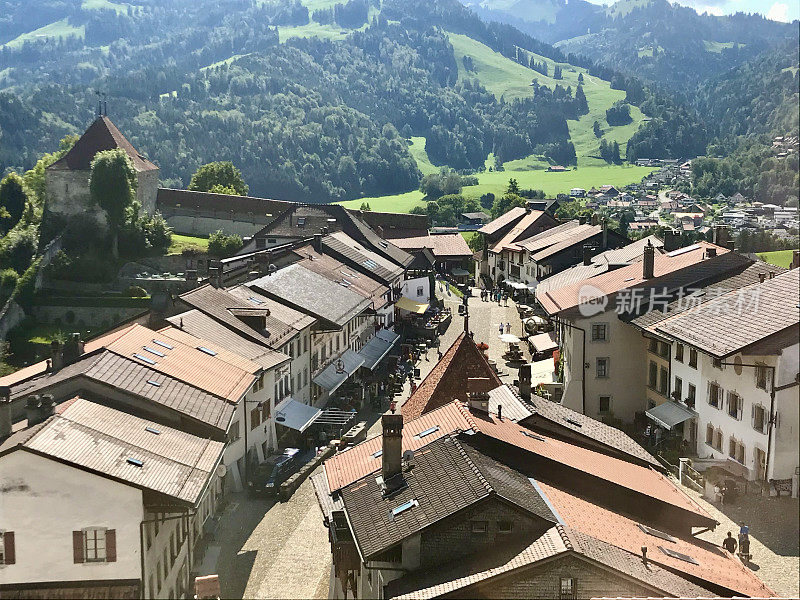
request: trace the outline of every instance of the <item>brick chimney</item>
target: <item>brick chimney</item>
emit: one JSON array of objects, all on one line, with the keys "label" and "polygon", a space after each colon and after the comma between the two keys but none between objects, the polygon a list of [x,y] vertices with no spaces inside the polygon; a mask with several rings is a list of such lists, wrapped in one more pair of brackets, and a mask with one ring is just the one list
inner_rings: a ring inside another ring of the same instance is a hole
[{"label": "brick chimney", "polygon": [[10,435],[12,431],[11,404],[10,396],[11,394],[11,388],[8,386],[0,386],[0,440],[1,440]]},{"label": "brick chimney", "polygon": [[650,279],[654,277],[654,260],[655,248],[648,239],[648,242],[644,249],[643,258],[643,279]]},{"label": "brick chimney", "polygon": [[402,414],[384,414],[382,417],[382,475],[384,483],[388,482],[391,478],[401,473],[402,469],[402,440],[403,418]]},{"label": "brick chimney", "polygon": [[494,386],[492,381],[488,378],[475,378],[467,378],[467,390],[468,405],[471,410],[489,414],[489,393]]},{"label": "brick chimney", "polygon": [[673,229],[668,229],[664,231],[664,252],[670,252],[676,250],[679,246],[680,234]]}]

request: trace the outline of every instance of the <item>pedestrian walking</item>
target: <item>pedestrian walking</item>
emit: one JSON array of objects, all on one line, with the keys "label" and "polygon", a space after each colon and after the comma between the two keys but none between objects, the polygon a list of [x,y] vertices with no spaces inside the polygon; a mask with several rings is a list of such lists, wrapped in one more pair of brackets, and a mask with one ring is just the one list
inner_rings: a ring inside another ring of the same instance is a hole
[{"label": "pedestrian walking", "polygon": [[727,535],[722,544],[724,548],[732,554],[736,553],[735,552],[737,547],[737,543],[736,539],[732,536],[731,532],[728,532]]},{"label": "pedestrian walking", "polygon": [[503,335],[504,331],[504,326],[502,322],[501,322],[499,326],[499,331],[501,336]]},{"label": "pedestrian walking", "polygon": [[506,332],[510,334],[511,330],[511,327],[509,322],[507,322],[506,325]]}]

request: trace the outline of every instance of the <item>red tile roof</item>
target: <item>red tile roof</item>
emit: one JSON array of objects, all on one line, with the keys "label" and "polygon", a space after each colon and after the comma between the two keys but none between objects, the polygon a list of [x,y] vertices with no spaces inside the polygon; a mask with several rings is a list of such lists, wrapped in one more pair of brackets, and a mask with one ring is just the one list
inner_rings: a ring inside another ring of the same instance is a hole
[{"label": "red tile roof", "polygon": [[[165,340],[166,336],[142,326],[134,325],[126,334],[107,346],[108,351],[179,380],[192,386],[233,402],[237,402],[255,381],[255,374],[262,369],[259,365],[226,351],[215,356],[198,349],[206,345],[198,338],[184,334],[182,335],[197,341],[197,345],[185,343],[190,340],[179,341],[175,338],[178,334]],[[159,340],[171,345],[170,349],[156,343],[152,340]],[[165,356],[159,356],[143,348],[152,348]],[[137,357],[146,357],[149,362]]]},{"label": "red tile roof", "polygon": [[711,520],[711,516],[662,474],[651,468],[632,463],[537,432],[535,438],[530,436],[531,431],[507,419],[498,420],[496,415],[472,414],[476,431],[515,447],[578,470],[606,481],[672,505]]},{"label": "red tile roof", "polygon": [[431,410],[443,406],[455,399],[466,401],[467,379],[477,377],[490,379],[493,384],[492,389],[501,386],[502,382],[487,361],[470,336],[463,331],[414,392],[402,406],[401,411],[406,420],[414,419]]},{"label": "red tile roof", "polygon": [[[452,402],[418,418],[404,421],[402,446],[403,450],[416,450],[448,434],[473,428],[472,417],[460,402]],[[325,472],[327,477],[329,490],[333,492],[381,468],[381,458],[372,455],[382,449],[382,438],[380,434],[335,455],[325,462]],[[419,433],[437,426],[440,429],[421,438],[415,437]]]},{"label": "red tile roof", "polygon": [[[648,547],[647,558],[659,565],[729,589],[737,594],[755,597],[770,597],[776,595],[753,572],[743,566],[740,560],[720,547],[696,538],[684,539],[674,537],[674,541],[668,541],[642,531],[635,520],[589,502],[567,492],[541,482],[536,482],[566,526],[640,556],[642,547]],[[658,546],[687,555],[697,561],[697,565],[665,554]]]},{"label": "red tile roof", "polygon": [[[642,263],[636,263],[592,278],[589,282],[597,292],[607,296],[626,289],[648,285],[659,284],[659,279],[683,269],[689,268],[704,262],[716,262],[730,250],[705,242],[700,242],[691,246],[662,255],[657,253],[654,258],[654,278],[644,280]],[[547,313],[552,315],[578,306],[580,289],[587,283],[584,279],[571,285],[537,294],[537,299]],[[706,251],[710,248],[716,249],[717,258],[706,258]]]},{"label": "red tile roof", "polygon": [[128,154],[136,171],[158,170],[158,167],[141,155],[106,116],[97,118],[69,151],[60,159],[47,168],[54,170],[90,170],[92,161],[97,153],[101,151],[116,149],[122,149]]}]

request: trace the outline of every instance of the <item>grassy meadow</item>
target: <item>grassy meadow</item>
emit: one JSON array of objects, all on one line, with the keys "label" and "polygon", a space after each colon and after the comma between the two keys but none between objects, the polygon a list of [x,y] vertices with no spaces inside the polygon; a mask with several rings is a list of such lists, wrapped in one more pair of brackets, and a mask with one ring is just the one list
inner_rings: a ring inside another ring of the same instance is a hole
[{"label": "grassy meadow", "polygon": [[793,252],[793,250],[782,250],[780,251],[763,252],[757,254],[760,259],[770,264],[785,268],[790,268]]}]

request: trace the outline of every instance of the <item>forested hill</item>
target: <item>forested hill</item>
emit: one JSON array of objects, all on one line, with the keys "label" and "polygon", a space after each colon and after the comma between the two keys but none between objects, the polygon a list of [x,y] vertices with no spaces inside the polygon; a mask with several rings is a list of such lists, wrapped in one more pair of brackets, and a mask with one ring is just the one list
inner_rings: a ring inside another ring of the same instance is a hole
[{"label": "forested hill", "polygon": [[184,186],[199,165],[216,160],[231,160],[242,170],[253,194],[293,200],[327,202],[415,190],[422,176],[409,151],[410,137],[423,138],[430,162],[469,172],[529,157],[541,164],[575,164],[579,159],[601,164],[626,158],[687,156],[704,153],[708,137],[692,111],[664,95],[654,93],[636,79],[551,46],[507,24],[486,23],[456,0],[229,0],[207,4],[189,0],[138,0],[136,5],[107,0],[34,0],[39,12],[26,0],[0,0],[0,138],[0,171],[30,168],[40,154],[54,149],[62,135],[82,132],[93,117],[98,89],[108,94],[108,113],[139,150],[160,166],[164,185]]},{"label": "forested hill", "polygon": [[741,13],[728,16],[700,15],[693,9],[663,0],[620,0],[607,7],[579,0],[462,0],[485,18],[507,22],[523,31],[555,45],[564,52],[589,56],[605,66],[637,76],[648,82],[658,84],[671,91],[685,94],[690,100],[696,87],[708,79],[750,60],[773,45],[787,39],[798,40],[797,24],[786,24],[768,20],[761,16]]}]

